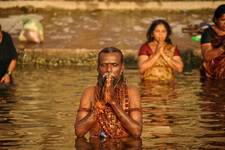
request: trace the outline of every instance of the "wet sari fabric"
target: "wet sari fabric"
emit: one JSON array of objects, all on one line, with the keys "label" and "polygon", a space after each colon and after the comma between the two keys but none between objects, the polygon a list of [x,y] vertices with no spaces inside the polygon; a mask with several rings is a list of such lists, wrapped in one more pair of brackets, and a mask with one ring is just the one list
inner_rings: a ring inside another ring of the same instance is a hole
[{"label": "wet sari fabric", "polygon": [[[161,56],[155,63],[152,67],[147,69],[144,73],[142,77],[144,81],[145,80],[157,81],[159,80],[166,81],[175,79],[174,78],[174,76],[172,68],[168,66],[167,62]],[[170,44],[167,44],[164,51],[167,56],[172,59],[174,55],[179,55],[179,52],[176,47]],[[153,53],[149,54],[144,54],[144,48],[143,46],[140,50],[139,55],[145,55],[149,56]],[[147,47],[148,49],[152,51],[148,45]]]},{"label": "wet sari fabric", "polygon": [[[212,79],[225,79],[225,50],[224,52],[220,54],[220,55],[213,59],[209,61],[203,63],[202,69],[202,73],[203,77],[206,77]],[[211,33],[211,38],[210,42],[215,50],[216,49],[223,47],[224,50],[225,44],[225,34],[224,36],[220,36],[214,31],[213,37]],[[210,36],[210,31],[212,34],[213,30],[212,32],[213,29],[211,28],[205,31],[206,32],[204,35],[204,32],[202,38],[202,43],[204,43],[204,38],[207,38],[207,35]],[[209,32],[208,34],[206,33]]]}]

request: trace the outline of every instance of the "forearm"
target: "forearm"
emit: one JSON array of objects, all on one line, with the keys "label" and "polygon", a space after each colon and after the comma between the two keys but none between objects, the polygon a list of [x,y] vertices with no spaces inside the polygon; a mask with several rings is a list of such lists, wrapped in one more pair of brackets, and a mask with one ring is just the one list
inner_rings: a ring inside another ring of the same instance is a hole
[{"label": "forearm", "polygon": [[15,70],[17,61],[15,60],[17,59],[12,59],[8,67],[8,70],[7,71],[11,72]]},{"label": "forearm", "polygon": [[89,112],[89,114],[82,119],[78,121],[76,121],[75,126],[75,133],[77,137],[83,137],[90,129],[96,122],[96,116],[94,112],[92,111],[93,112]]},{"label": "forearm", "polygon": [[145,61],[141,63],[139,63],[139,70],[142,75],[145,71],[153,66],[159,57],[161,55],[157,54],[154,54],[151,56]]},{"label": "forearm", "polygon": [[111,102],[110,104],[117,116],[123,125],[123,126],[132,136],[136,137],[140,137],[142,129],[142,128],[141,124],[135,121],[130,117],[126,114],[124,110],[122,110],[121,106],[120,106],[116,103],[115,102]]},{"label": "forearm", "polygon": [[164,59],[170,67],[174,70],[178,72],[182,72],[183,70],[183,65],[182,61],[178,61],[173,59],[174,58],[169,58],[168,56],[164,55],[162,55]]},{"label": "forearm", "polygon": [[217,57],[221,55],[224,51],[222,47],[214,49],[207,51],[205,51],[204,56],[204,60],[206,61],[210,61]]}]

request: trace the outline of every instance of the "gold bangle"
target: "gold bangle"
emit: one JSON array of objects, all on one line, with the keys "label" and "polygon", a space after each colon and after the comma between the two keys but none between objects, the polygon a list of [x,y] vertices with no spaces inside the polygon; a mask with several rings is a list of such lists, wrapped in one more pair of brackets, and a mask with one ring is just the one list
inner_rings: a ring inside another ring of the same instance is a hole
[{"label": "gold bangle", "polygon": [[6,74],[10,76],[12,75],[12,71],[7,71]]},{"label": "gold bangle", "polygon": [[220,47],[219,50],[224,52],[225,51],[223,47]]},{"label": "gold bangle", "polygon": [[171,62],[171,58],[168,57],[167,60],[169,62]]}]

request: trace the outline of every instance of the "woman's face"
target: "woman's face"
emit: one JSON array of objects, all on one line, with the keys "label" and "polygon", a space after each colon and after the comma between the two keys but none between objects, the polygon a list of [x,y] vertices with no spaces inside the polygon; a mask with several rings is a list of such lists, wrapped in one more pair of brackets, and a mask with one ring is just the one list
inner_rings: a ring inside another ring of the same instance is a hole
[{"label": "woman's face", "polygon": [[154,41],[155,40],[158,42],[164,42],[167,36],[167,31],[164,25],[162,24],[158,24],[160,25],[157,25],[153,32]]},{"label": "woman's face", "polygon": [[219,29],[222,29],[220,30],[225,31],[225,14],[223,14],[220,18],[216,20],[216,23]]}]

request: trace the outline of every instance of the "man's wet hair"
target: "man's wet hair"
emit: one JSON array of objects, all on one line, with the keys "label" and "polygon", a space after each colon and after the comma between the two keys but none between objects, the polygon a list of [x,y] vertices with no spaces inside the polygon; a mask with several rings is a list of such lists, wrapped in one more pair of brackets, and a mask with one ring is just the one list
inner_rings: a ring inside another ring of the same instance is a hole
[{"label": "man's wet hair", "polygon": [[98,54],[98,66],[100,63],[100,55],[103,53],[119,53],[121,58],[120,60],[122,64],[123,62],[124,64],[124,58],[123,54],[121,50],[115,47],[105,47],[107,48],[103,48]]},{"label": "man's wet hair", "polygon": [[219,5],[216,9],[214,13],[213,20],[213,21],[215,24],[217,19],[218,20],[224,13],[225,15],[225,4],[221,4],[223,5]]}]

